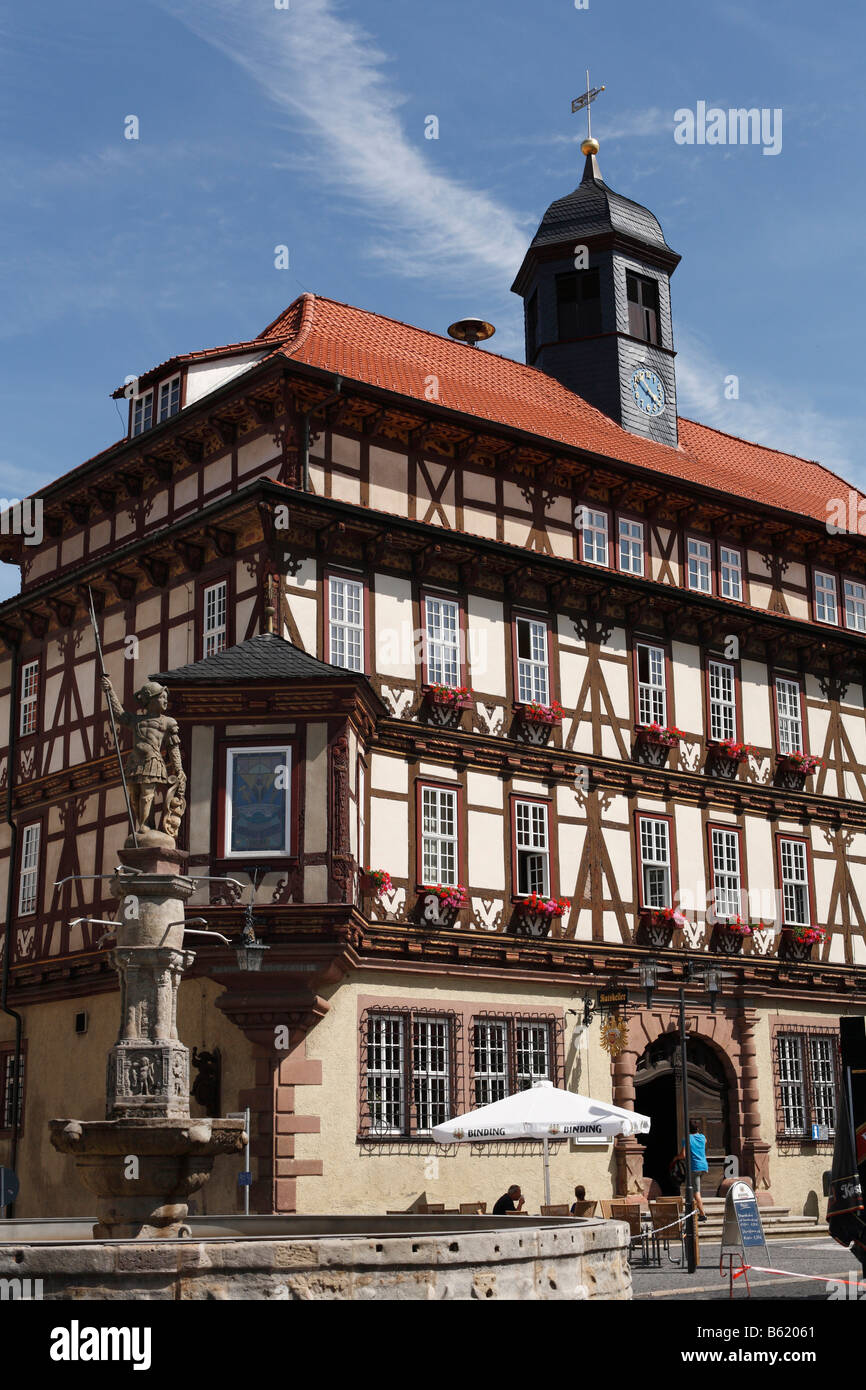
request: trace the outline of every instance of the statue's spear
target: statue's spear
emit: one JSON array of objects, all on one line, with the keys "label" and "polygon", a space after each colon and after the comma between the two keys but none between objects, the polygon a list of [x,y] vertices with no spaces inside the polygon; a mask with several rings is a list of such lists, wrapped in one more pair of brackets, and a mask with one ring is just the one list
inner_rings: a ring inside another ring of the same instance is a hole
[{"label": "statue's spear", "polygon": [[[134,847],[138,848],[137,832],[129,796],[118,737],[113,707],[110,698],[108,703],[111,726],[118,760],[123,791],[129,818]],[[104,677],[106,673],[101,644],[95,616],[92,592],[88,584],[88,591],[91,622],[93,630],[100,671],[100,675]]]}]

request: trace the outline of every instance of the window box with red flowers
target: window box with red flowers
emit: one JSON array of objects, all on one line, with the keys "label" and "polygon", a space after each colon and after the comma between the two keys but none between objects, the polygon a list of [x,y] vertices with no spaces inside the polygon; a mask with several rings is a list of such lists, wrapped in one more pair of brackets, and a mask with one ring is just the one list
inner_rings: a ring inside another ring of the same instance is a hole
[{"label": "window box with red flowers", "polygon": [[708,770],[714,776],[731,779],[736,777],[738,767],[757,751],[753,745],[731,738],[711,742],[708,746]]},{"label": "window box with red flowers", "polygon": [[795,925],[781,928],[779,951],[786,959],[805,961],[811,959],[813,945],[822,942],[826,934],[825,929],[818,926]]},{"label": "window box with red flowers", "polygon": [[641,756],[642,760],[654,766],[662,766],[666,762],[670,749],[677,746],[685,734],[674,726],[663,726],[656,722],[636,727],[635,749]]},{"label": "window box with red flowers", "polygon": [[517,931],[521,934],[539,938],[549,936],[554,919],[560,919],[571,907],[569,900],[546,897],[535,892],[517,902],[516,911]]},{"label": "window box with red flowers", "polygon": [[641,942],[657,948],[667,948],[672,942],[675,930],[687,925],[687,918],[679,909],[671,907],[659,908],[645,908],[640,908],[638,936]]},{"label": "window box with red flowers", "polygon": [[461,885],[423,885],[420,890],[420,910],[422,919],[425,924],[433,926],[452,926],[460,910],[466,905],[467,897],[465,888]]},{"label": "window box with red flowers", "polygon": [[473,705],[473,691],[467,686],[448,686],[437,683],[433,683],[423,688],[423,699],[426,712],[433,722],[445,725],[452,725],[458,722],[464,710],[471,709]]},{"label": "window box with red flowers", "polygon": [[713,947],[719,954],[734,955],[740,953],[745,940],[753,935],[754,930],[763,928],[764,924],[760,923],[753,924],[738,916],[729,920],[717,920],[713,934]]},{"label": "window box with red flowers", "polygon": [[368,868],[361,872],[360,879],[360,885],[361,893],[366,896],[380,897],[393,891],[393,885],[389,872],[384,870],[375,870]]},{"label": "window box with red flowers", "polygon": [[515,714],[521,734],[525,741],[537,744],[545,744],[549,741],[553,729],[561,725],[563,714],[563,708],[557,700],[548,705],[535,700],[527,702],[514,704]]},{"label": "window box with red flowers", "polygon": [[806,777],[810,776],[823,765],[821,759],[814,755],[806,754],[799,750],[784,754],[777,754],[776,770],[782,785],[790,789],[800,789],[804,786]]}]

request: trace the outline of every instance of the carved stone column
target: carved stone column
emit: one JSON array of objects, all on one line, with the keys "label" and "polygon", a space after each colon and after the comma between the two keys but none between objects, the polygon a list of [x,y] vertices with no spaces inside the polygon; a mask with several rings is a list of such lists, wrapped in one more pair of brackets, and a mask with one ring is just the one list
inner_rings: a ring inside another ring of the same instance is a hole
[{"label": "carved stone column", "polygon": [[[616,1163],[616,1195],[622,1197],[643,1194],[643,1145],[633,1136],[618,1136],[613,1143]],[[627,1050],[619,1054],[613,1062],[613,1104],[634,1111],[635,1091],[634,1080],[638,1055],[637,1051]]]},{"label": "carved stone column", "polygon": [[773,1200],[770,1192],[769,1145],[761,1136],[760,1096],[755,1034],[759,1019],[756,1010],[743,1003],[740,1008],[739,1021],[743,1124],[743,1140],[741,1162],[743,1175],[751,1179],[759,1204],[772,1205]]}]

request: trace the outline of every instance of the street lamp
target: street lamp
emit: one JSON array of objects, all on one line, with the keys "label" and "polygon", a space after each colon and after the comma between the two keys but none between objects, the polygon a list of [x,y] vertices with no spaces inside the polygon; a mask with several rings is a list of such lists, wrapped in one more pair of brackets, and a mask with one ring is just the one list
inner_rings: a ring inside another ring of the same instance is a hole
[{"label": "street lamp", "polygon": [[239,945],[236,949],[237,964],[242,971],[260,971],[264,953],[269,947],[259,942],[255,933],[255,925],[262,925],[254,915],[254,901],[260,875],[264,871],[257,868],[250,870],[251,884],[250,898],[244,909],[244,922]]}]

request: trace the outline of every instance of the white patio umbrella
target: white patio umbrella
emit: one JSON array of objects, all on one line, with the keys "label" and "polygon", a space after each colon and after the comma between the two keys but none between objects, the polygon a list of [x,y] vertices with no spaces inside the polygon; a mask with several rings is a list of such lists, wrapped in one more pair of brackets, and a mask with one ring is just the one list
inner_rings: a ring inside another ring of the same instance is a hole
[{"label": "white patio umbrella", "polygon": [[651,1121],[647,1116],[555,1087],[549,1080],[535,1081],[532,1087],[447,1121],[431,1130],[434,1141],[441,1144],[489,1142],[523,1139],[539,1139],[543,1140],[545,1205],[550,1205],[549,1140],[603,1138],[649,1132]]}]

